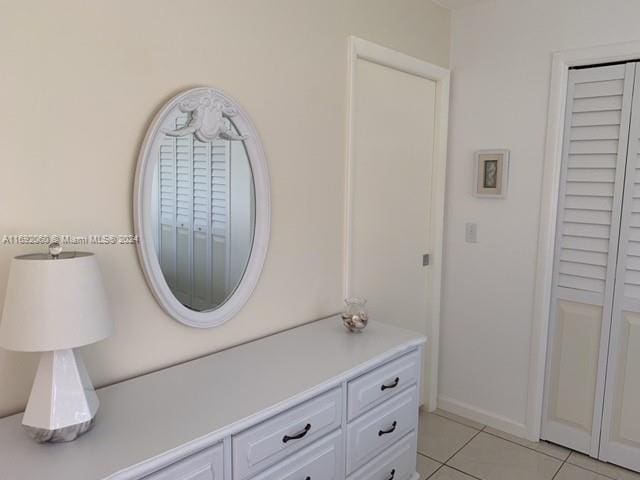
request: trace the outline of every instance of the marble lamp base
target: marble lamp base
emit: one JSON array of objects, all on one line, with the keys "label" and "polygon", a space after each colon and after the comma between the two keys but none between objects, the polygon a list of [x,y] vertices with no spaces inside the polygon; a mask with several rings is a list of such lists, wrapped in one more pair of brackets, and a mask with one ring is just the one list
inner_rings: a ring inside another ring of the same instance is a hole
[{"label": "marble lamp base", "polygon": [[43,352],[41,358],[22,423],[30,436],[39,443],[50,442],[66,442],[74,440],[92,427],[99,404],[98,399],[85,367],[77,353],[72,349]]},{"label": "marble lamp base", "polygon": [[30,436],[38,443],[48,443],[69,442],[74,440],[92,428],[95,420],[95,417],[87,422],[51,430],[47,429],[34,427],[22,424]]}]

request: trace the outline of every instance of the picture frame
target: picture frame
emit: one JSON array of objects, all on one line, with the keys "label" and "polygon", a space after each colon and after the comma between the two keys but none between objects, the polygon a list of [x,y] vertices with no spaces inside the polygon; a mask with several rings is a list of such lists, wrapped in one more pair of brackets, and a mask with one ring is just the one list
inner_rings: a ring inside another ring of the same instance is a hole
[{"label": "picture frame", "polygon": [[474,162],[474,180],[473,195],[480,198],[505,198],[507,193],[510,150],[504,149],[496,149],[494,150],[480,150],[475,153]]}]

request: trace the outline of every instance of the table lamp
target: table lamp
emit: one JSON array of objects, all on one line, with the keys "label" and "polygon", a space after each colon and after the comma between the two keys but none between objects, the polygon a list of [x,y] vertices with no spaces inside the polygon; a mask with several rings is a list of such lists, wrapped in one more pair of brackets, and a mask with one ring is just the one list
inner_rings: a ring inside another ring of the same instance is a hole
[{"label": "table lamp", "polygon": [[39,364],[22,423],[32,437],[39,443],[72,441],[92,427],[99,402],[87,372],[75,348],[93,343],[108,337],[114,329],[96,257],[91,252],[61,252],[60,246],[52,244],[49,254],[33,254],[18,256],[12,259],[0,327],[0,346],[10,350],[28,352],[43,352]]}]

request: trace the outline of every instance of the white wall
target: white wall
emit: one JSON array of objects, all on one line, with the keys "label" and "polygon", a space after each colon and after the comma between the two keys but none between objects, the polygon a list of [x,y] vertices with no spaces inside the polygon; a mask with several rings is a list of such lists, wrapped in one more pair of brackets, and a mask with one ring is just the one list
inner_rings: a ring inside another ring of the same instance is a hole
[{"label": "white wall", "polygon": [[[640,2],[629,0],[497,0],[453,12],[452,19],[452,99],[448,178],[440,391],[441,406],[447,406],[523,435],[526,414],[534,280],[551,55],[554,51],[640,39]],[[488,148],[511,148],[510,186],[507,200],[477,199],[471,196],[473,170],[472,156],[475,150]],[[478,244],[464,244],[464,222],[478,222]]]},{"label": "white wall", "polygon": [[[0,0],[0,234],[38,233],[97,234],[132,232],[132,185],[137,152],[146,127],[161,104],[177,92],[196,85],[213,85],[235,97],[250,113],[262,137],[272,178],[273,220],[271,243],[263,275],[252,298],[236,318],[219,328],[205,331],[185,327],[164,315],[146,286],[133,246],[85,247],[98,253],[118,331],[113,338],[82,350],[90,373],[98,386],[234,345],[336,312],[341,308],[344,168],[346,120],[347,36],[353,34],[444,66],[448,64],[449,12],[425,0],[183,0],[109,0],[88,2],[84,0]],[[38,356],[0,351],[0,416],[21,409],[26,402]],[[3,300],[10,257],[40,247],[0,245],[0,304]]]}]

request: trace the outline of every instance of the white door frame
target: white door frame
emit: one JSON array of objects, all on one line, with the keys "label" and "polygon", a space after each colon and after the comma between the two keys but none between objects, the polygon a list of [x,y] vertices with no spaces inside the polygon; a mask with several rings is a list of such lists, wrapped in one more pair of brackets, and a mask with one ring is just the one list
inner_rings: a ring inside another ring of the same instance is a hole
[{"label": "white door frame", "polygon": [[560,179],[568,74],[570,67],[581,66],[640,59],[640,41],[570,50],[554,53],[552,63],[544,159],[544,169],[540,209],[538,243],[532,324],[528,389],[527,422],[527,436],[530,440],[539,441],[541,429],[547,345],[550,316],[550,308],[558,200],[560,185]]},{"label": "white door frame", "polygon": [[348,88],[348,122],[346,162],[344,263],[343,268],[343,293],[346,299],[351,293],[352,249],[352,211],[354,199],[353,178],[353,167],[354,155],[352,135],[355,130],[354,97],[356,63],[358,59],[363,59],[380,65],[427,79],[436,82],[434,145],[431,228],[433,243],[430,253],[430,268],[433,281],[431,295],[433,301],[431,307],[432,329],[427,335],[432,349],[429,361],[429,387],[428,410],[435,410],[437,403],[440,310],[442,267],[443,232],[448,125],[450,70],[444,68],[351,35],[349,39]]}]

